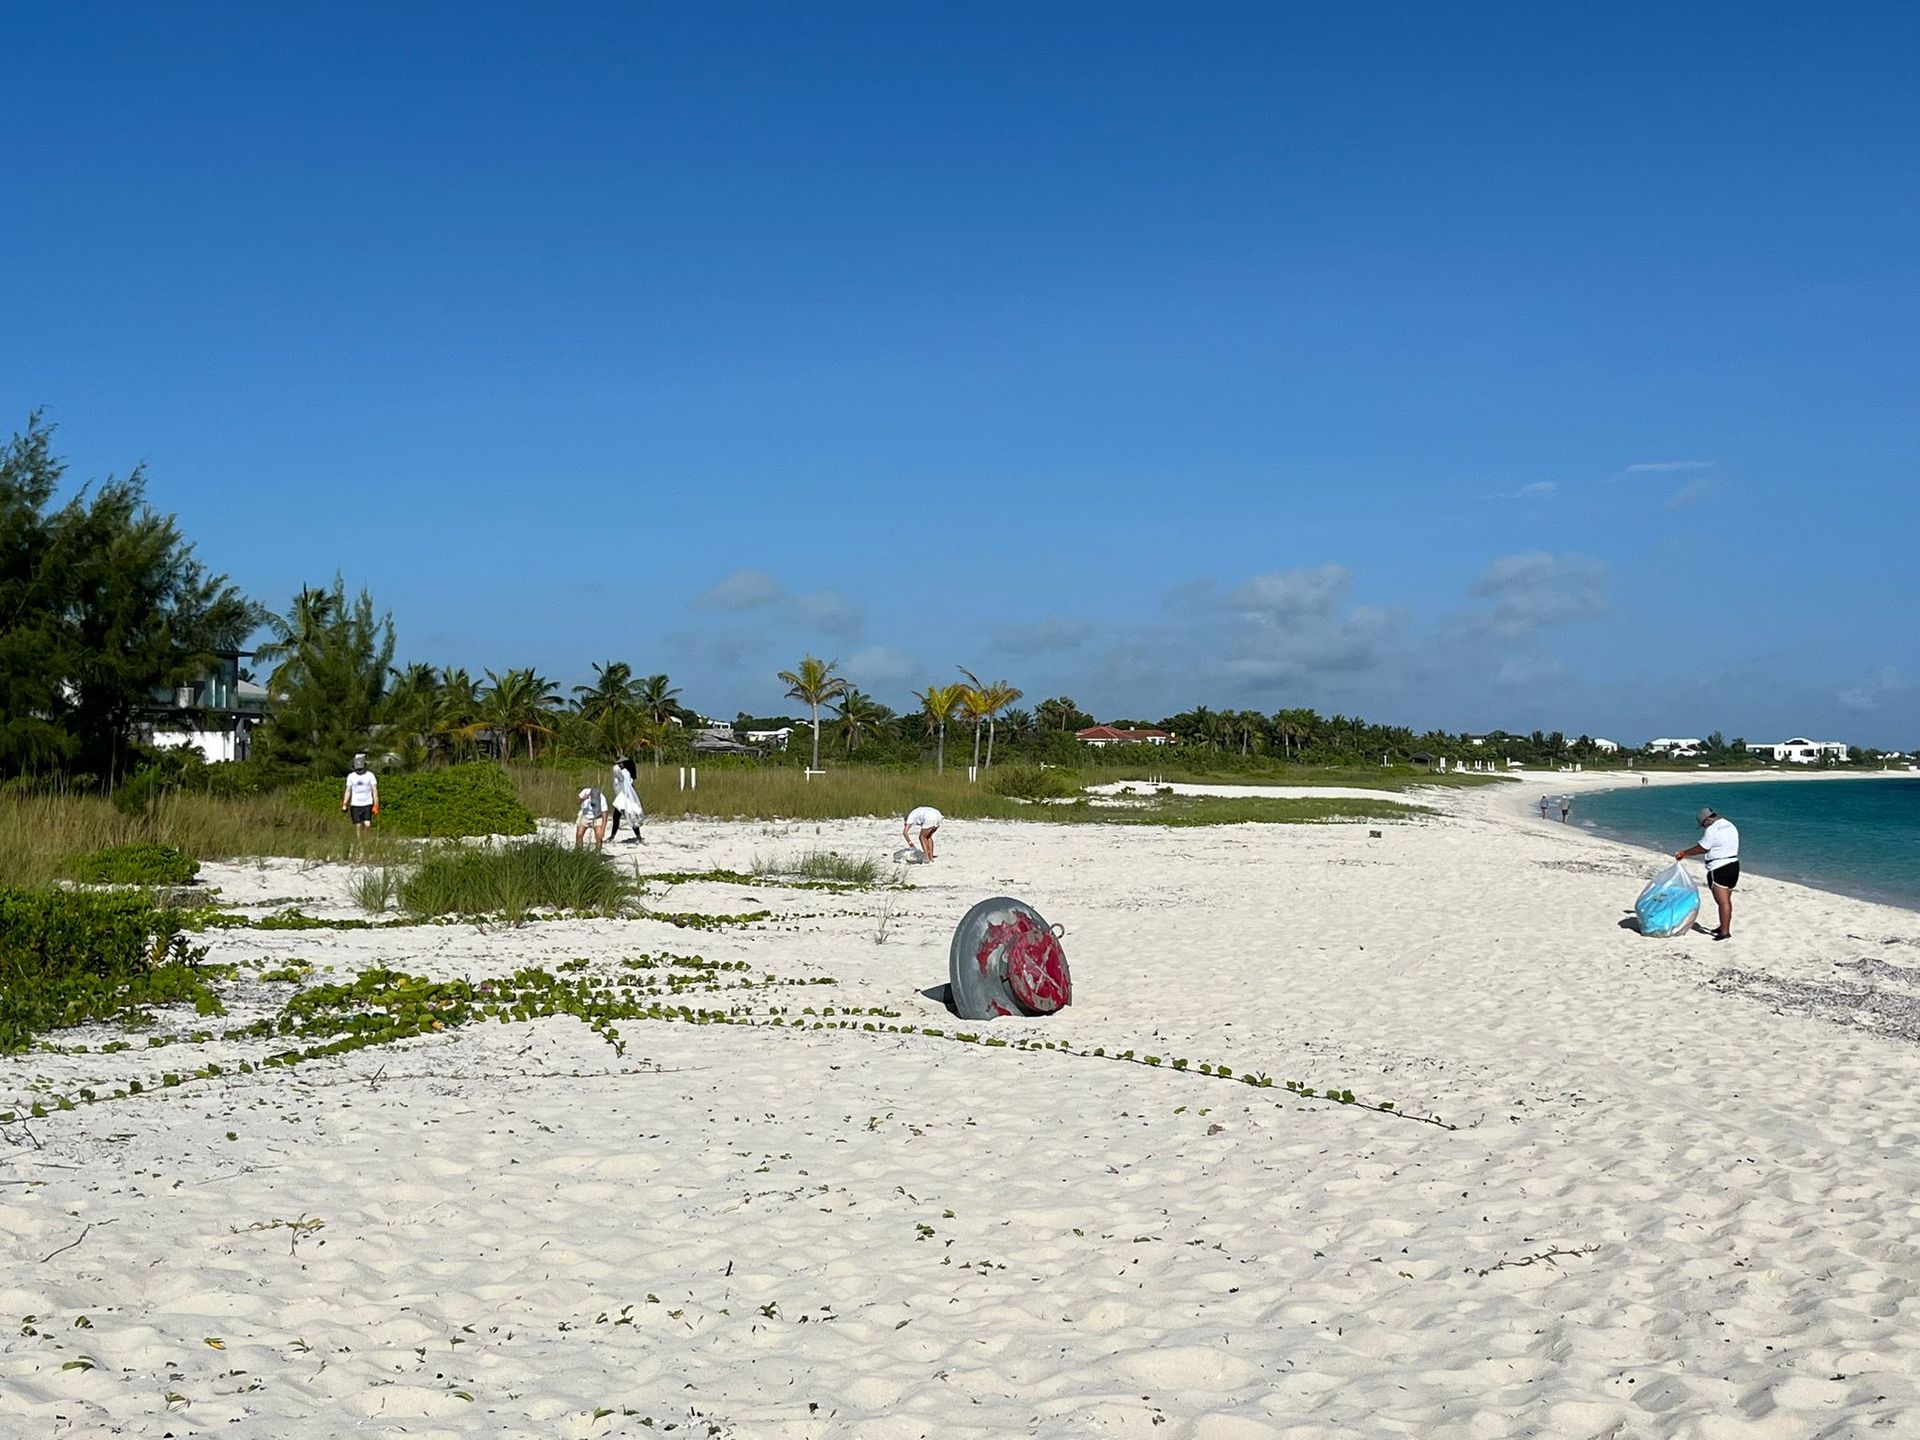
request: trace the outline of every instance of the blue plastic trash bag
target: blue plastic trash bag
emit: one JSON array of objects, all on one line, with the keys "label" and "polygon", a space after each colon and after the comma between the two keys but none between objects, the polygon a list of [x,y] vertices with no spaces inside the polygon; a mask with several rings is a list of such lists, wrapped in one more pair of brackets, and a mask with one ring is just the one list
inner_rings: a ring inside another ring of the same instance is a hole
[{"label": "blue plastic trash bag", "polygon": [[1676,861],[1653,876],[1638,897],[1634,907],[1642,935],[1665,938],[1682,933],[1693,925],[1700,903],[1699,892],[1684,863]]}]

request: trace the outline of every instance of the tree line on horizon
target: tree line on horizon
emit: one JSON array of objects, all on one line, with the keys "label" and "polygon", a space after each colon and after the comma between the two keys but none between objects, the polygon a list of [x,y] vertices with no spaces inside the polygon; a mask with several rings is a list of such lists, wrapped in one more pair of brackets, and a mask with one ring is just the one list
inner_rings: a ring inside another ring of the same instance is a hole
[{"label": "tree line on horizon", "polygon": [[[0,455],[0,762],[0,778],[54,778],[73,786],[112,785],[140,769],[190,769],[191,759],[141,743],[142,727],[178,713],[164,698],[264,631],[252,657],[270,702],[247,765],[260,779],[342,769],[363,749],[410,767],[478,760],[534,762],[629,756],[658,763],[693,757],[694,730],[704,723],[665,673],[644,674],[625,661],[606,660],[570,692],[534,667],[488,670],[395,661],[395,625],[364,589],[350,596],[343,579],[299,590],[284,613],[269,612],[201,564],[174,520],[147,505],[141,470],[52,505],[65,469],[51,452],[52,429],[36,414]],[[836,663],[810,654],[776,676],[804,716],[736,716],[733,734],[795,726],[808,732],[805,748],[765,754],[764,763],[947,763],[951,726],[969,742],[969,764],[987,770],[999,759],[1064,764],[1138,763],[1138,752],[1093,752],[1074,736],[1097,722],[1069,696],[1055,695],[1022,709],[1023,689],[959,666],[955,680],[913,692],[914,707],[898,712],[859,687]],[[1109,725],[1171,731],[1182,766],[1404,763],[1416,757],[1565,764],[1604,759],[1596,740],[1553,732],[1478,737],[1392,725],[1301,707],[1264,711],[1199,706],[1157,719],[1115,718]],[[1736,763],[1745,756],[1716,733],[1705,746],[1711,764]]]}]

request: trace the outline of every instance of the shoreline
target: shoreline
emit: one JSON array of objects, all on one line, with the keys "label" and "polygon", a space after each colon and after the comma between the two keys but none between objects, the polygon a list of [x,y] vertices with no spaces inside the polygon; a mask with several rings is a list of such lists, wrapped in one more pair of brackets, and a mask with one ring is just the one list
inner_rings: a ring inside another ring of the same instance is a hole
[{"label": "shoreline", "polygon": [[[1757,874],[1779,883],[1800,885],[1824,894],[1920,913],[1920,898],[1884,893],[1819,877],[1782,874],[1766,865],[1751,867],[1743,863],[1743,878]],[[1904,771],[1857,774],[1811,774],[1747,773],[1737,777],[1653,776],[1649,790],[1664,785],[1715,785],[1725,783],[1764,783],[1770,781],[1798,783],[1853,782],[1877,779],[1920,780],[1920,774]],[[1669,861],[1674,854],[1600,823],[1581,819],[1577,798],[1571,823],[1564,828]],[[1530,820],[1537,824],[1559,824],[1558,820],[1541,821],[1537,811],[1538,793],[1528,786],[1525,801],[1510,792],[1504,797],[1514,802],[1503,808],[1517,819]],[[1564,784],[1550,787],[1543,793],[1579,795],[1640,787],[1622,783],[1592,783],[1576,786]],[[1587,775],[1553,771],[1515,772],[1528,779],[1559,781],[1590,779]],[[1682,823],[1675,831],[1683,835],[1686,828]]]}]

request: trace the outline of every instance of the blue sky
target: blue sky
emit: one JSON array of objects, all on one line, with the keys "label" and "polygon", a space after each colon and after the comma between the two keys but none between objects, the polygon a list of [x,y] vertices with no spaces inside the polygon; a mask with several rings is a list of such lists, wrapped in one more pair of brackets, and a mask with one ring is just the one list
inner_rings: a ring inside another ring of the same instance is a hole
[{"label": "blue sky", "polygon": [[0,423],[45,406],[76,479],[147,465],[151,494],[246,591],[274,605],[337,571],[395,613],[403,658],[585,679],[597,659],[668,671],[702,710],[782,709],[773,673],[812,650],[892,705],[962,665],[1109,716],[1304,704],[1408,724],[1650,734],[1828,735],[1920,746],[1920,584],[1912,558],[1920,452],[1920,11],[1908,5],[1454,6],[349,5],[310,8],[28,3],[0,17],[9,182],[0,242]]}]

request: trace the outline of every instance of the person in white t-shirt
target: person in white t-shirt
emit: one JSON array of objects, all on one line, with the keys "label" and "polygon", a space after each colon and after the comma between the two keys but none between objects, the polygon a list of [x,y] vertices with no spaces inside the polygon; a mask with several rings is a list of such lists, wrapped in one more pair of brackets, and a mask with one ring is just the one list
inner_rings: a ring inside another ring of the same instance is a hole
[{"label": "person in white t-shirt", "polygon": [[934,859],[934,835],[943,819],[941,812],[931,806],[920,806],[909,812],[903,823],[903,836],[910,846],[917,846],[929,862]]},{"label": "person in white t-shirt", "polygon": [[1699,843],[1676,852],[1676,859],[1704,856],[1707,880],[1718,910],[1718,926],[1711,934],[1715,941],[1731,938],[1732,894],[1740,877],[1739,834],[1735,826],[1709,807],[1698,811],[1697,822],[1703,832]]},{"label": "person in white t-shirt", "polygon": [[354,756],[354,770],[347,776],[341,809],[349,814],[360,835],[369,834],[373,818],[378,812],[379,805],[377,776],[369,770],[365,753]]}]

